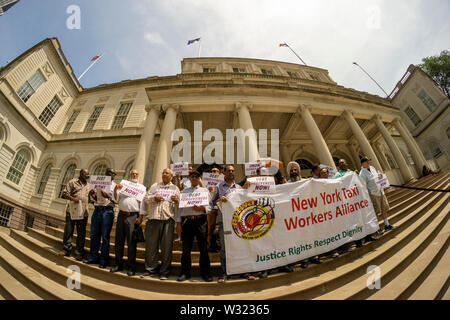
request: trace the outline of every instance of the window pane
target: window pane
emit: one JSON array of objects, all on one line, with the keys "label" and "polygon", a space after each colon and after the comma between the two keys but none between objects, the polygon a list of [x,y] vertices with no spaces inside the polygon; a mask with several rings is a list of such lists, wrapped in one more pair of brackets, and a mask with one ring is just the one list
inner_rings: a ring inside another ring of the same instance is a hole
[{"label": "window pane", "polygon": [[94,170],[93,176],[94,175],[104,175],[106,174],[107,166],[108,165],[102,164],[99,165],[98,164]]},{"label": "window pane", "polygon": [[59,196],[58,194],[58,198],[61,198],[63,191],[67,183],[74,177],[75,173],[76,166],[75,164],[71,164],[67,169],[61,182]]},{"label": "window pane", "polygon": [[132,103],[129,103],[125,104],[121,104],[121,105],[114,120],[111,128],[114,129],[118,129],[122,128],[125,122],[129,112],[132,105]]},{"label": "window pane", "polygon": [[39,120],[46,126],[47,126],[61,106],[62,105],[58,98],[55,95],[53,98],[43,111],[39,117]]},{"label": "window pane", "polygon": [[101,113],[103,109],[103,107],[96,107],[90,117],[85,128],[85,131],[89,131],[93,129],[95,124]]},{"label": "window pane", "polygon": [[29,155],[28,151],[21,149],[16,155],[7,175],[7,179],[17,184],[19,184],[22,177],[30,159],[30,155]]},{"label": "window pane", "polygon": [[38,187],[37,195],[38,194],[42,195],[44,193],[46,185],[50,176],[51,164],[49,164],[45,169]]},{"label": "window pane", "polygon": [[75,112],[74,110],[66,125],[63,131],[63,133],[68,133],[70,131],[71,127],[75,121],[80,112],[80,110],[76,110]]},{"label": "window pane", "polygon": [[432,112],[436,109],[437,105],[436,104],[427,93],[423,90],[421,90],[421,91],[418,95],[418,96],[426,107],[428,108],[430,112]]},{"label": "window pane", "polygon": [[32,75],[28,81],[30,85],[34,90],[35,91],[46,81],[39,70]]},{"label": "window pane", "polygon": [[29,82],[25,82],[18,90],[17,93],[21,99],[25,102],[27,102],[29,98],[33,95],[35,91],[32,88],[28,83]]},{"label": "window pane", "polygon": [[7,227],[9,226],[9,220],[13,210],[13,207],[8,206],[2,203],[0,203],[0,226]]},{"label": "window pane", "polygon": [[421,121],[421,120],[414,110],[409,106],[405,109],[405,112],[410,119],[414,124],[416,127]]},{"label": "window pane", "polygon": [[27,102],[29,99],[34,93],[45,81],[45,80],[40,71],[38,69],[17,91],[17,93],[24,102]]}]

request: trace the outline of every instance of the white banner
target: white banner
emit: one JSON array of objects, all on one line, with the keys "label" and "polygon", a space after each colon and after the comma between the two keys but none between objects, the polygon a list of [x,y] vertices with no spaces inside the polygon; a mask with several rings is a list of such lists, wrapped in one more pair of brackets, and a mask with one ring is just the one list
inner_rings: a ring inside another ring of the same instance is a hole
[{"label": "white banner", "polygon": [[275,180],[273,176],[257,176],[259,177],[255,177],[247,178],[248,179],[246,180],[250,182],[250,186],[248,190],[251,192],[261,192],[268,193],[266,192],[273,193],[275,190],[275,184],[276,186]]},{"label": "white banner", "polygon": [[204,172],[202,176],[203,186],[207,188],[210,187],[214,187],[224,181],[224,176],[219,174],[208,173]]},{"label": "white banner", "polygon": [[92,175],[90,178],[90,190],[97,189],[97,188],[108,191],[109,192],[110,191],[111,183],[111,176],[104,176],[96,175]]},{"label": "white banner", "polygon": [[172,201],[171,200],[171,196],[176,195],[177,189],[178,188],[174,185],[170,185],[168,186],[161,186],[157,188],[153,194],[153,195],[157,195],[161,196],[166,200]]},{"label": "white banner", "polygon": [[338,179],[311,179],[275,186],[275,192],[270,194],[264,193],[253,193],[246,190],[236,190],[227,196],[228,201],[221,204],[223,215],[227,268],[227,274],[236,274],[266,270],[282,266],[330,251],[352,241],[362,239],[367,235],[375,232],[380,228],[367,190],[357,174],[353,173]]},{"label": "white banner", "polygon": [[178,175],[184,176],[188,176],[189,174],[189,163],[187,162],[181,162],[179,163],[175,163],[170,165],[170,167],[174,174],[175,175],[180,174]]},{"label": "white banner", "polygon": [[146,187],[143,185],[138,183],[134,183],[130,181],[126,180],[123,180],[119,183],[123,186],[120,192],[122,194],[129,197],[135,198],[139,201],[142,201],[146,193]]},{"label": "white banner", "polygon": [[208,189],[204,188],[199,188],[199,189],[192,192],[182,192],[180,195],[179,208],[194,207],[194,205],[200,206],[204,206],[209,205],[209,193]]},{"label": "white banner", "polygon": [[265,163],[261,162],[248,162],[250,163],[245,163],[245,176],[251,176],[256,174],[256,170],[265,165]]}]

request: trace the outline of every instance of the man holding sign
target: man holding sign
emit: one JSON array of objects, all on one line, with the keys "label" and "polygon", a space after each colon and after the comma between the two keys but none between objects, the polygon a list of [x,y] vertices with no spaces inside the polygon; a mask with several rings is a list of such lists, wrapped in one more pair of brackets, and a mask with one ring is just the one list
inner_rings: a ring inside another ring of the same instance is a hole
[{"label": "man holding sign", "polygon": [[[138,183],[138,171],[134,169],[130,171],[130,181],[122,180],[121,183],[117,184],[114,190],[114,196],[119,202],[119,212],[116,224],[115,247],[115,265],[109,272],[115,272],[123,270],[123,258],[125,238],[127,242],[128,252],[128,276],[132,276],[135,275],[136,263],[136,253],[137,243],[132,238],[132,234],[135,227],[134,224],[140,225],[142,221],[142,216],[139,217],[140,208],[142,199],[145,194],[145,186]],[[117,193],[119,189],[121,193]],[[142,190],[144,190],[144,194],[142,194]]]},{"label": "man holding sign", "polygon": [[[91,218],[90,245],[90,258],[84,263],[91,264],[99,263],[100,268],[106,268],[109,262],[110,234],[114,220],[114,207],[116,202],[114,198],[114,189],[116,184],[113,180],[116,174],[114,169],[108,168],[105,176],[91,176],[91,188],[90,195],[95,200],[94,207],[95,208]],[[102,242],[101,247],[101,252],[100,257],[98,252],[100,247],[100,241]]]},{"label": "man holding sign", "polygon": [[211,209],[209,204],[210,200],[210,195],[208,189],[200,187],[200,173],[196,170],[189,172],[189,177],[191,186],[182,191],[179,207],[179,213],[177,219],[177,231],[178,237],[177,242],[181,239],[182,243],[181,274],[178,279],[180,282],[190,278],[191,260],[191,253],[194,237],[196,238],[200,253],[200,261],[199,261],[202,278],[207,282],[211,282],[212,280],[210,269],[210,263],[207,246],[207,215]]},{"label": "man holding sign", "polygon": [[159,270],[160,280],[167,280],[169,275],[172,260],[173,240],[174,229],[178,211],[178,205],[180,192],[177,186],[172,183],[173,173],[171,169],[167,168],[162,171],[162,182],[153,184],[145,196],[141,208],[140,216],[146,216],[148,220],[145,229],[146,251],[145,261],[146,275],[147,276],[157,273],[158,265],[158,247],[161,246],[161,266]]},{"label": "man holding sign", "polygon": [[[380,175],[372,165],[371,167],[369,160],[366,158],[362,158],[361,161],[362,168],[359,175],[361,179],[365,182],[371,199],[373,204],[374,210],[378,216],[381,210],[385,225],[384,231],[388,231],[394,228],[389,222],[387,217],[389,208],[389,205],[383,187],[376,183]],[[379,235],[382,232],[378,232]]]}]

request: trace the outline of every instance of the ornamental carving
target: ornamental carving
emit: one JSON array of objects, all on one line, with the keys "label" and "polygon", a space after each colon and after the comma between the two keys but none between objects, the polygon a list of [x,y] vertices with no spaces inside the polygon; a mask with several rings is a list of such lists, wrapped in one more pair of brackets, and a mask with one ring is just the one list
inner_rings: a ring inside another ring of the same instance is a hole
[{"label": "ornamental carving", "polygon": [[42,70],[44,71],[46,77],[49,78],[54,72],[51,66],[50,67],[50,63],[48,61],[42,66]]}]

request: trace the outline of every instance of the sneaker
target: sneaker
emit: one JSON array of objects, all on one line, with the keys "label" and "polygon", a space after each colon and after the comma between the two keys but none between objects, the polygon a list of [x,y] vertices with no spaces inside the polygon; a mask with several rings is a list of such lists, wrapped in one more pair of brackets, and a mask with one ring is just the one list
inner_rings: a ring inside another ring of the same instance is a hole
[{"label": "sneaker", "polygon": [[386,225],[384,229],[385,233],[387,231],[389,231],[395,228],[395,226],[390,225]]},{"label": "sneaker", "polygon": [[377,236],[381,236],[385,233],[381,230],[381,228],[376,232]]},{"label": "sneaker", "polygon": [[160,276],[160,280],[168,280],[169,279],[167,275],[163,274],[161,275]]},{"label": "sneaker", "polygon": [[227,279],[227,277],[225,276],[220,276],[217,281],[219,283],[225,283]]},{"label": "sneaker", "polygon": [[157,272],[155,271],[150,271],[146,270],[143,274],[140,275],[141,278],[147,277],[157,274]]},{"label": "sneaker", "polygon": [[178,282],[182,282],[192,277],[190,276],[188,276],[184,274],[181,274],[178,278],[177,280]]}]

